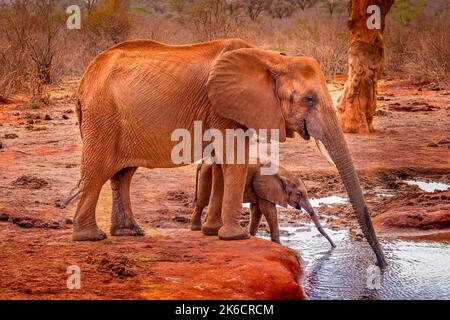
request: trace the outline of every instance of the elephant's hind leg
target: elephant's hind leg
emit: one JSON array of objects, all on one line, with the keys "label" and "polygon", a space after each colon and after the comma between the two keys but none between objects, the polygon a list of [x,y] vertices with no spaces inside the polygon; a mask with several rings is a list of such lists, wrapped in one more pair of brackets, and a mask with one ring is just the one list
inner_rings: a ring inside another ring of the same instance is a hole
[{"label": "elephant's hind leg", "polygon": [[260,209],[258,203],[251,203],[250,208],[251,213],[250,226],[249,231],[252,236],[256,236],[257,233],[262,219],[262,213]]},{"label": "elephant's hind leg", "polygon": [[191,231],[198,231],[202,230],[202,214],[205,207],[208,206],[211,194],[212,184],[212,178],[213,170],[212,166],[202,165],[198,171],[196,184],[195,207],[192,215],[191,222]]},{"label": "elephant's hind leg", "polygon": [[202,226],[202,233],[206,235],[213,236],[218,235],[220,229],[223,225],[221,215],[223,196],[224,187],[223,186],[223,177],[222,170],[220,165],[214,164],[212,167],[212,187],[211,194],[209,200],[209,204],[204,224]]},{"label": "elephant's hind leg", "polygon": [[93,175],[89,173],[83,172],[82,168],[82,178],[80,186],[80,199],[77,206],[73,227],[73,241],[98,241],[106,239],[106,234],[97,226],[95,214],[97,203],[103,184],[107,181],[108,177],[103,178],[98,175]]},{"label": "elephant's hind leg", "polygon": [[193,212],[191,220],[191,230],[194,231],[200,231],[202,228],[202,223],[201,219],[203,211],[203,207],[200,207],[196,205]]},{"label": "elephant's hind leg", "polygon": [[137,168],[133,167],[134,168],[125,168],[115,174],[111,179],[112,196],[113,200],[111,223],[111,236],[143,236],[144,232],[135,220],[132,212],[130,196],[130,186],[132,178]]}]

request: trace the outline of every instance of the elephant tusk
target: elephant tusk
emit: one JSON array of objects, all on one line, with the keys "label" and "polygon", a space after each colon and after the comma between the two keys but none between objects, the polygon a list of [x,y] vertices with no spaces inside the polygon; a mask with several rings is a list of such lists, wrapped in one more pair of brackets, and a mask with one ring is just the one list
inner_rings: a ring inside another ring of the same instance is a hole
[{"label": "elephant tusk", "polygon": [[328,152],[323,144],[320,140],[316,139],[314,139],[315,142],[318,149],[322,155],[326,158],[329,163],[336,167],[336,165],[332,159],[331,158]]}]

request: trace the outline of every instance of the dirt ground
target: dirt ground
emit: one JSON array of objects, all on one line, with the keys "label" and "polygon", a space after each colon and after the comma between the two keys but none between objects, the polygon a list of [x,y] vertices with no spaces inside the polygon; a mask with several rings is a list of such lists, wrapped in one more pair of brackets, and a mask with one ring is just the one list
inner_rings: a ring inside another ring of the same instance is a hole
[{"label": "dirt ground", "polygon": [[[229,243],[188,231],[195,180],[195,167],[191,166],[175,169],[154,170],[140,169],[135,176],[132,187],[132,200],[135,216],[148,235],[142,238],[110,238],[102,243],[73,243],[70,239],[74,205],[65,208],[61,205],[78,182],[81,144],[74,110],[73,95],[78,84],[74,80],[51,90],[50,106],[33,110],[26,101],[0,105],[0,267],[0,298],[50,299],[81,298],[155,299],[160,298],[298,299],[304,296],[298,284],[301,271],[294,251],[261,239]],[[429,84],[414,84],[404,81],[384,81],[379,88],[379,106],[374,124],[377,131],[369,135],[346,135],[376,227],[382,234],[448,232],[450,225],[450,192],[423,193],[418,187],[404,184],[405,178],[450,183],[450,92]],[[281,164],[302,176],[312,198],[334,195],[347,197],[336,170],[319,153],[314,144],[297,137],[281,145]],[[354,238],[361,238],[349,204],[329,207],[325,205],[318,210],[330,228],[349,228]],[[109,230],[111,195],[108,183],[104,188],[98,205],[97,219],[102,230]],[[82,290],[68,291],[66,285],[68,265],[78,265],[82,271]],[[335,100],[343,89],[343,82],[338,80],[329,87]],[[283,209],[282,219],[293,219],[292,212]]]}]

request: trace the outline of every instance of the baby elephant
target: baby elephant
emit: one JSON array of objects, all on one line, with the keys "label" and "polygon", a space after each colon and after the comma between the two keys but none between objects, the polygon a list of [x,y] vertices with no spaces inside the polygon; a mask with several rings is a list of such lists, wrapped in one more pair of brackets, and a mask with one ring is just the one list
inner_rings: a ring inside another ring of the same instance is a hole
[{"label": "baby elephant", "polygon": [[[336,246],[323,229],[316,214],[309,201],[306,188],[302,180],[292,174],[280,166],[277,175],[262,175],[260,170],[262,165],[250,165],[248,169],[246,184],[244,194],[244,203],[250,203],[251,214],[250,229],[250,234],[254,236],[257,232],[263,214],[268,222],[272,241],[279,243],[280,239],[276,205],[286,207],[289,205],[299,210],[303,208],[311,217],[318,230],[330,243],[332,247]],[[204,207],[208,206],[212,187],[212,165],[202,164],[197,167],[196,195],[195,200],[195,206],[192,218],[191,230],[202,230],[201,218]]]}]

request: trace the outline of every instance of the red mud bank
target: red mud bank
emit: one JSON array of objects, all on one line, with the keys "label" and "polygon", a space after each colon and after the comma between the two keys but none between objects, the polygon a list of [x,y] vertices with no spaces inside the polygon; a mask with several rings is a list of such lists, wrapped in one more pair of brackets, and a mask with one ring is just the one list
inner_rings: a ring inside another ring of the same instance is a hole
[{"label": "red mud bank", "polygon": [[[246,241],[230,242],[221,241],[214,237],[207,237],[198,232],[168,229],[140,238],[111,238],[99,243],[75,243],[70,240],[71,229],[54,230],[50,235],[46,229],[38,228],[33,229],[34,238],[30,239],[29,230],[4,221],[0,238],[0,259],[2,266],[0,277],[0,299],[301,299],[305,297],[299,282],[301,270],[295,251],[268,241],[254,238]],[[81,271],[81,290],[71,290],[67,289],[67,266],[77,265]]]},{"label": "red mud bank", "polygon": [[395,197],[391,201],[387,203],[380,209],[381,213],[374,218],[374,224],[378,232],[399,234],[404,233],[417,234],[421,233],[430,234],[433,232],[439,234],[450,233],[450,190],[443,192],[437,192],[426,194],[415,193],[408,198]]}]

